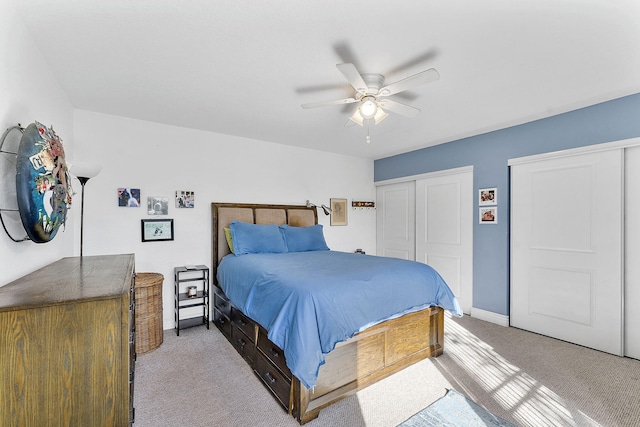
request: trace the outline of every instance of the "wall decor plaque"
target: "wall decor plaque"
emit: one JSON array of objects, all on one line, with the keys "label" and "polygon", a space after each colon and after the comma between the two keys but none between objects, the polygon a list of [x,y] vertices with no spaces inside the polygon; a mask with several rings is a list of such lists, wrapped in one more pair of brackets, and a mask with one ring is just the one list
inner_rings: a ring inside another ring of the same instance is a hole
[{"label": "wall decor plaque", "polygon": [[73,192],[62,141],[52,128],[47,127],[36,121],[25,128],[19,145],[16,163],[16,188],[18,207],[22,223],[29,238],[36,243],[46,243],[54,238],[60,226],[65,225],[68,210],[71,204]]}]

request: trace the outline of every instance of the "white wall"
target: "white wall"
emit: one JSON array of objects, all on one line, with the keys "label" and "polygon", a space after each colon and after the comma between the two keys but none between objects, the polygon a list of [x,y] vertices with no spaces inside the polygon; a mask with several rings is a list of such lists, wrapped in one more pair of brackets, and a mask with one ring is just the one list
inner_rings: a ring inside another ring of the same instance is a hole
[{"label": "white wall", "polygon": [[[12,8],[7,2],[0,0],[0,134],[10,127],[20,124],[25,127],[36,120],[46,125],[53,125],[56,132],[62,139],[67,154],[71,153],[73,146],[73,109],[68,99],[55,79],[46,62]],[[64,231],[60,230],[53,240],[45,244],[36,244],[30,241],[18,243],[12,241],[0,227],[0,287],[36,269],[63,257],[72,255],[74,236],[71,226]],[[7,186],[15,186],[15,181],[0,182],[0,191],[7,192]],[[69,216],[73,218],[76,205]]]},{"label": "white wall", "polygon": [[[347,198],[349,207],[352,200],[374,201],[375,195],[373,180],[373,161],[270,143],[85,111],[75,110],[75,159],[100,162],[102,166],[102,172],[85,185],[84,255],[135,253],[137,272],[156,272],[164,274],[163,313],[165,329],[173,328],[173,267],[187,264],[203,264],[211,266],[211,202],[245,202],[291,204],[304,204],[307,198],[318,204],[329,204],[329,198]],[[330,218],[319,211],[319,221],[324,227],[326,240],[331,249],[345,251],[361,248],[370,253],[375,253],[375,210],[354,210],[348,209],[348,226],[330,226]],[[149,196],[170,198],[169,214],[163,217],[174,219],[175,240],[171,242],[141,242],[140,219],[161,217],[147,215],[146,201]],[[119,187],[140,188],[143,208],[117,207],[117,191]],[[195,209],[175,209],[175,190],[195,191]],[[79,254],[79,240],[75,252]]]},{"label": "white wall", "polygon": [[[328,204],[331,197],[353,200],[373,201],[376,197],[373,182],[373,164],[371,160],[284,146],[271,143],[157,124],[74,109],[29,35],[9,4],[0,1],[0,114],[2,131],[19,123],[25,126],[35,120],[53,126],[62,139],[69,162],[96,161],[102,165],[101,173],[87,183],[85,202],[84,256],[134,252],[137,272],[159,272],[165,276],[163,299],[165,328],[173,328],[173,267],[186,264],[211,264],[211,201],[303,204],[307,198],[318,204]],[[67,228],[46,245],[29,242],[15,243],[0,229],[0,286],[63,257],[79,255],[80,197],[77,193],[68,218]],[[140,242],[140,219],[149,217],[145,208],[122,208],[117,206],[117,187],[141,188],[143,206],[148,196],[173,198],[176,190],[191,190],[196,192],[196,208],[189,209],[170,208],[168,217],[175,220],[175,242]],[[348,226],[330,227],[329,218],[320,211],[319,220],[324,226],[328,245],[334,250],[351,251],[360,248],[375,254],[375,210],[348,210]],[[14,182],[0,182],[0,191]],[[73,184],[79,194],[81,187],[75,178]]]}]

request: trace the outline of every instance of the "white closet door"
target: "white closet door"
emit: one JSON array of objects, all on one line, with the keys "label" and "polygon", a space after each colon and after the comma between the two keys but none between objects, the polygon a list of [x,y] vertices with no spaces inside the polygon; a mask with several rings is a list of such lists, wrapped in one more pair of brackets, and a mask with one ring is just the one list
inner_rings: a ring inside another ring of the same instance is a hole
[{"label": "white closet door", "polygon": [[625,335],[625,356],[640,359],[640,147],[634,147],[626,150],[625,165],[625,191],[626,195],[625,212]]},{"label": "white closet door", "polygon": [[472,306],[473,250],[473,170],[464,172],[438,175],[416,181],[416,260],[430,265],[443,277],[458,299],[464,313],[470,314]]},{"label": "white closet door", "polygon": [[511,165],[511,305],[510,319],[513,326],[622,356],[622,342],[623,328],[622,309],[623,157],[623,150],[618,149]]},{"label": "white closet door", "polygon": [[411,260],[415,260],[415,181],[377,186],[377,255]]}]

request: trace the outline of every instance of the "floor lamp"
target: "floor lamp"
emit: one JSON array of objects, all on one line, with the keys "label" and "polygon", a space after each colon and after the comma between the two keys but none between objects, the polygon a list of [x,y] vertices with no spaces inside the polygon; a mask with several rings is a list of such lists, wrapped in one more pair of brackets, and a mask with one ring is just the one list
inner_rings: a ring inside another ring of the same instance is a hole
[{"label": "floor lamp", "polygon": [[81,208],[80,253],[81,260],[83,256],[83,233],[84,211],[84,201],[85,197],[84,195],[85,185],[88,181],[90,179],[96,176],[101,171],[101,166],[87,163],[77,163],[71,165],[70,172],[71,174],[77,177],[80,182],[82,188],[81,193]]}]

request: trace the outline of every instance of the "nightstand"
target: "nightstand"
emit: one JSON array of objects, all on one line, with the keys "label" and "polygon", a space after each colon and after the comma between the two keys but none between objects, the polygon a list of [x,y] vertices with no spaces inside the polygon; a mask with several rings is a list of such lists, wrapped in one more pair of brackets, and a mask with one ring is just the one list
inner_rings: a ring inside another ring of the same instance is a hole
[{"label": "nightstand", "polygon": [[[181,329],[197,326],[204,325],[209,329],[209,288],[210,284],[209,273],[209,268],[204,265],[195,265],[193,266],[182,266],[174,268],[174,307],[175,329],[178,336]],[[202,314],[193,316],[193,310],[186,310],[192,312],[186,317],[182,316],[183,310],[202,306]]]}]

